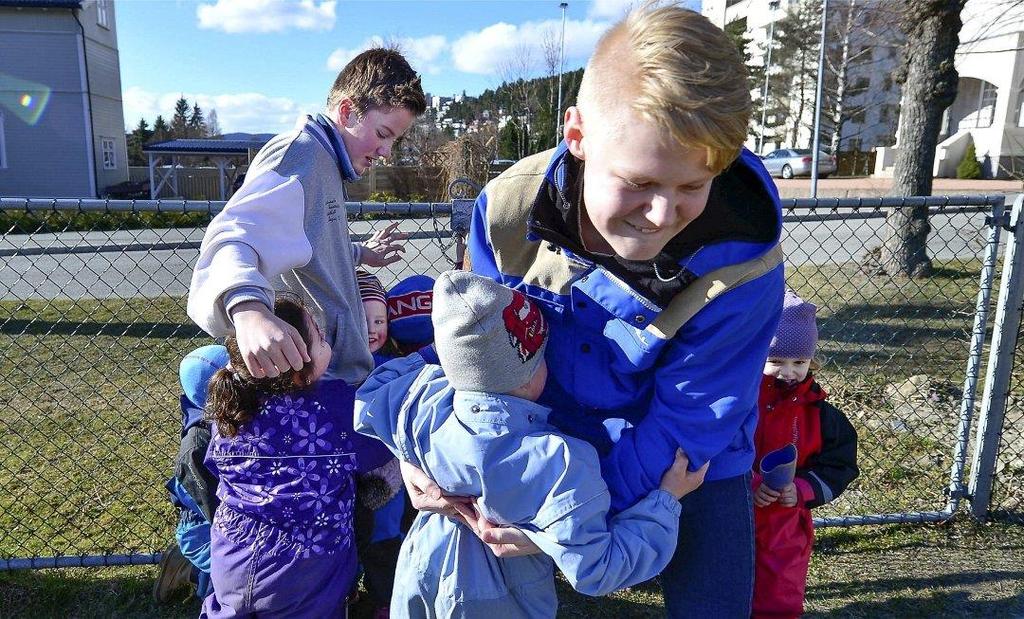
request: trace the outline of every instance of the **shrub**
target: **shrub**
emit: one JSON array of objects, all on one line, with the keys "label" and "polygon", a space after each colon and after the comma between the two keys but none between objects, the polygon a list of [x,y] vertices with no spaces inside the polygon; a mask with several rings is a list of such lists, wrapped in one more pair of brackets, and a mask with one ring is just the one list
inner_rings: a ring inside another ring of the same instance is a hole
[{"label": "shrub", "polygon": [[964,154],[962,159],[958,165],[956,171],[958,179],[978,179],[982,178],[982,171],[981,166],[977,158],[975,145],[972,141],[968,146]]}]

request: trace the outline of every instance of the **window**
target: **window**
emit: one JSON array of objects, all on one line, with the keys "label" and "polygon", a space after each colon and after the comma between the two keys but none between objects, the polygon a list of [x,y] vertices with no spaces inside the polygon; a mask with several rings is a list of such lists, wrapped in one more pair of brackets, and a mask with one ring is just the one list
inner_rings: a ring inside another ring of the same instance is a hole
[{"label": "window", "polygon": [[106,170],[117,169],[117,161],[115,149],[115,139],[111,138],[101,137],[101,144],[103,167]]},{"label": "window", "polygon": [[864,108],[860,108],[852,112],[849,118],[850,122],[861,124],[865,123],[866,117],[866,112]]},{"label": "window", "polygon": [[[1017,123],[1017,127],[1024,127],[1024,80],[1022,80],[1018,92],[1018,105],[1019,107]],[[0,144],[2,144],[2,115],[0,115]],[[2,152],[0,152],[0,158],[2,158]]]},{"label": "window", "polygon": [[998,89],[994,84],[987,82],[983,82],[979,100],[978,120],[977,127],[989,127],[993,124],[994,110],[998,94]]},{"label": "window", "polygon": [[883,78],[882,85],[882,89],[886,92],[892,91],[893,81],[892,76],[887,74]]},{"label": "window", "polygon": [[866,76],[857,77],[849,89],[849,94],[852,96],[857,96],[867,91],[870,87],[870,78]]},{"label": "window", "polygon": [[109,29],[108,12],[108,8],[109,0],[97,0],[96,4],[97,10],[97,24],[104,28]]},{"label": "window", "polygon": [[5,148],[5,139],[4,116],[1,112],[0,115],[0,169],[3,169],[7,167],[6,153]]}]

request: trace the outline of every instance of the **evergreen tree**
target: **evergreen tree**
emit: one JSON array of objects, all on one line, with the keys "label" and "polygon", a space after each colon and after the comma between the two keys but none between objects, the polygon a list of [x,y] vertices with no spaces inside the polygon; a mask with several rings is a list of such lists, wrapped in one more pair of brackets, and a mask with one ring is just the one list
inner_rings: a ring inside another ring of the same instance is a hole
[{"label": "evergreen tree", "polygon": [[146,158],[142,150],[143,146],[150,141],[154,133],[149,127],[145,119],[141,118],[136,128],[130,133],[126,137],[129,165],[139,166],[146,165]]},{"label": "evergreen tree", "polygon": [[188,120],[188,137],[197,138],[205,138],[208,134],[207,124],[202,111],[197,101],[193,105],[191,113]]},{"label": "evergreen tree", "polygon": [[189,104],[185,98],[181,97],[175,104],[175,108],[170,127],[171,135],[172,138],[188,138],[190,110]]},{"label": "evergreen tree", "polygon": [[520,156],[520,133],[518,128],[515,123],[510,121],[505,124],[498,134],[498,145],[497,150],[499,159],[519,160]]},{"label": "evergreen tree", "polygon": [[802,147],[797,142],[801,127],[808,125],[809,120],[804,119],[806,109],[813,109],[815,100],[821,24],[822,0],[802,0],[797,4],[791,5],[789,12],[775,25],[775,44],[773,52],[773,67],[769,88],[770,92],[769,111],[775,110],[774,123],[768,121],[766,129],[776,129],[783,133],[789,128],[789,143],[794,147]]},{"label": "evergreen tree", "polygon": [[158,115],[154,123],[151,137],[151,141],[156,142],[160,142],[172,139],[171,129],[161,115]]}]

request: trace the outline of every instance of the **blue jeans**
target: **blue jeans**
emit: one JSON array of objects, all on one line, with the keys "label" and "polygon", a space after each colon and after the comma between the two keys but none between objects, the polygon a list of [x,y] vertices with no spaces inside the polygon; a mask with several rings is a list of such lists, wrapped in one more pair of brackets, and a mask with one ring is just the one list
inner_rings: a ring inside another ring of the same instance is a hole
[{"label": "blue jeans", "polygon": [[741,476],[706,482],[697,490],[683,498],[677,551],[660,576],[668,618],[693,617],[723,619],[745,619],[750,617],[753,590],[754,558],[753,509],[750,473]]}]

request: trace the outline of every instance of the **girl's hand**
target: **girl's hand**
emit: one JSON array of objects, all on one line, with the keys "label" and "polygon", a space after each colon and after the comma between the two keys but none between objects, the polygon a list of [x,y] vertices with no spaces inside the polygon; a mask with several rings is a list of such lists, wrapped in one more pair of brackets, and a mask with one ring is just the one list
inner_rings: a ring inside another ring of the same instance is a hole
[{"label": "girl's hand", "polygon": [[292,326],[275,316],[267,306],[257,301],[247,301],[232,307],[231,317],[234,324],[236,340],[247,369],[252,377],[258,379],[266,377],[272,378],[289,369],[300,371],[310,359],[306,345],[298,331]]},{"label": "girl's hand", "polygon": [[396,231],[400,223],[396,221],[385,228],[374,233],[363,245],[360,260],[361,264],[372,267],[380,267],[387,266],[402,259],[402,254],[405,250],[404,244],[399,242],[408,238],[408,234]]},{"label": "girl's hand", "polygon": [[757,507],[765,507],[777,501],[780,497],[780,493],[774,490],[762,483],[755,492],[754,497],[754,502]]},{"label": "girl's hand", "polygon": [[471,506],[472,498],[452,495],[444,495],[439,486],[420,469],[412,464],[402,461],[400,467],[403,481],[413,506],[418,510],[436,513],[455,518],[461,518],[457,505],[466,505]]},{"label": "girl's hand", "polygon": [[682,449],[677,449],[675,459],[672,465],[661,479],[660,489],[679,499],[697,489],[702,484],[710,462],[705,463],[701,468],[694,472],[688,470],[689,459]]},{"label": "girl's hand", "polygon": [[779,503],[784,506],[793,507],[797,505],[798,501],[798,495],[795,483],[791,482],[780,492]]},{"label": "girl's hand", "polygon": [[469,527],[491,550],[494,555],[499,558],[506,558],[531,555],[542,551],[520,529],[509,526],[500,526],[492,523],[485,518],[477,507],[474,498],[471,504],[460,504],[456,506],[461,516],[461,521]]}]

